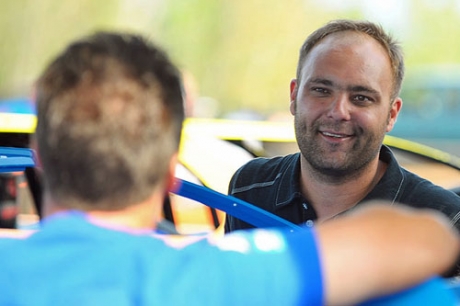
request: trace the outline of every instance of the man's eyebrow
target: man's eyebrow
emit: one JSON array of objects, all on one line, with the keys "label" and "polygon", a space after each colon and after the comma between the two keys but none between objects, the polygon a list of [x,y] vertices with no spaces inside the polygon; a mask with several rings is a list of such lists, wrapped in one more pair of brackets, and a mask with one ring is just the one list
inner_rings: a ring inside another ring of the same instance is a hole
[{"label": "man's eyebrow", "polygon": [[380,93],[376,90],[372,88],[366,86],[358,85],[352,85],[347,87],[347,91],[352,92],[363,92],[367,93],[380,95]]},{"label": "man's eyebrow", "polygon": [[[376,95],[380,95],[380,92],[370,87],[362,85],[350,85],[348,86],[347,87],[347,91],[352,92],[358,92],[372,94]],[[332,86],[330,87],[337,86],[332,80],[331,80],[323,78],[313,78],[307,80],[306,84],[320,84],[326,86]]]},{"label": "man's eyebrow", "polygon": [[312,79],[308,79],[307,82],[309,84],[321,84],[327,86],[333,86],[334,84],[334,82],[330,80],[322,78],[314,78]]}]

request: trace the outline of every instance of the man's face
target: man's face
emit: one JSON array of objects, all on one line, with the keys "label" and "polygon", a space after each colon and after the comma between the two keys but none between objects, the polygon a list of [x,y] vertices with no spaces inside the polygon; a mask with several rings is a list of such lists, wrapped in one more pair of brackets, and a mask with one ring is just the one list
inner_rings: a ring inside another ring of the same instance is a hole
[{"label": "man's face", "polygon": [[362,169],[372,161],[378,159],[378,152],[386,132],[391,131],[395,122],[402,103],[400,98],[390,101],[392,89],[392,77],[390,61],[388,55],[379,43],[367,35],[351,32],[339,32],[326,37],[313,48],[303,63],[300,82],[294,79],[291,83],[291,102],[290,109],[295,118],[296,137],[301,153],[310,166],[321,173],[332,175],[351,175]]}]

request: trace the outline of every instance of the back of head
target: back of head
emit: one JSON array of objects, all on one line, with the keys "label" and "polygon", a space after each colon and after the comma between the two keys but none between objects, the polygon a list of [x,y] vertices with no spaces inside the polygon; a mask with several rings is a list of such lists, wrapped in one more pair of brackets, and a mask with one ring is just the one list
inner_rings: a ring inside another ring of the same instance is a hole
[{"label": "back of head", "polygon": [[179,72],[163,51],[138,36],[126,34],[100,32],[73,43],[46,68],[37,82],[37,112],[38,120],[36,134],[39,155],[43,166],[45,188],[54,200],[65,208],[109,210],[119,209],[146,199],[165,178],[171,157],[177,151],[184,116],[181,81]]},{"label": "back of head", "polygon": [[404,60],[402,50],[397,41],[396,41],[388,34],[384,30],[381,26],[368,21],[344,20],[333,20],[310,34],[300,49],[299,59],[297,69],[297,79],[300,80],[303,63],[313,47],[326,37],[331,34],[340,32],[351,31],[362,33],[371,37],[377,41],[386,51],[391,63],[393,79],[393,91],[391,96],[393,100],[399,95],[404,75]]}]

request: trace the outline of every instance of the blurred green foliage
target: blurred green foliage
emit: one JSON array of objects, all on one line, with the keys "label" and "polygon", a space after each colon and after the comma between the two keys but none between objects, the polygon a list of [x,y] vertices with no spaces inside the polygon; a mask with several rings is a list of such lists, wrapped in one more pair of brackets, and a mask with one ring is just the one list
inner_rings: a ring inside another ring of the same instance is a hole
[{"label": "blurred green foliage", "polygon": [[[382,1],[349,1],[356,4],[344,6],[341,1],[297,0],[282,1],[276,0],[75,0],[70,1],[54,0],[0,0],[0,33],[2,40],[0,47],[0,98],[29,95],[35,79],[48,61],[70,41],[97,30],[118,30],[141,33],[162,45],[181,68],[195,78],[200,96],[210,97],[217,101],[217,116],[222,116],[229,112],[244,109],[255,110],[264,115],[288,109],[289,97],[289,82],[294,77],[299,47],[309,33],[331,19],[344,18],[373,19],[369,11],[369,3],[382,5]],[[386,16],[384,25],[402,42],[405,51],[408,70],[420,64],[460,63],[460,0],[446,0],[438,2],[419,0],[399,0],[404,3],[402,15],[394,7],[390,13],[381,12],[380,16]],[[395,19],[388,18],[395,13]]]}]

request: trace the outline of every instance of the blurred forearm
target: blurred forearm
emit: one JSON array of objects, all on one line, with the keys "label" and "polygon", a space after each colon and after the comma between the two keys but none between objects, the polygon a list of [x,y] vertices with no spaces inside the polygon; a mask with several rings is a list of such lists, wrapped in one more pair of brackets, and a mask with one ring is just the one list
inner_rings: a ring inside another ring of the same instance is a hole
[{"label": "blurred forearm", "polygon": [[341,218],[320,224],[317,228],[324,274],[326,300],[328,305],[341,304],[352,304],[372,297],[391,293],[421,282],[433,275],[440,275],[452,268],[459,254],[460,246],[459,239],[456,229],[450,226],[446,218],[439,213],[431,211],[410,209],[405,207],[396,207],[385,204],[374,203]]}]

